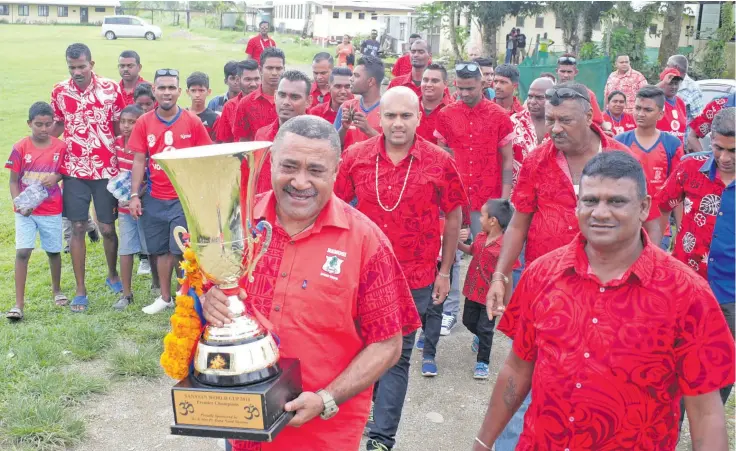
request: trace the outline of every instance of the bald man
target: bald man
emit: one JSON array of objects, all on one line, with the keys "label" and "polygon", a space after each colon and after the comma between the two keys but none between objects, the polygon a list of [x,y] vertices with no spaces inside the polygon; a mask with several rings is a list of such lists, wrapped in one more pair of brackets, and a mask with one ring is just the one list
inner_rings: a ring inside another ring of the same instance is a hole
[{"label": "bald man", "polygon": [[[468,201],[458,172],[452,157],[445,151],[415,134],[419,121],[419,99],[410,88],[396,87],[386,92],[381,98],[380,109],[381,134],[352,146],[343,153],[335,188],[336,195],[347,202],[357,197],[356,208],[377,224],[389,239],[409,284],[425,333],[422,374],[429,377],[437,375],[435,356],[441,323],[442,303],[449,292],[451,267],[454,260],[461,220],[461,209]],[[404,336],[401,356],[398,363],[387,371],[378,382],[374,398],[374,422],[369,424],[370,434],[367,450],[384,450],[393,448],[407,389],[409,366],[415,336],[413,332]],[[443,213],[445,218],[443,227],[440,217]]]},{"label": "bald man", "polygon": [[546,91],[554,86],[554,81],[547,77],[540,77],[533,81],[529,88],[527,99],[525,104],[526,108],[529,112],[535,131],[537,145],[541,143],[546,134],[545,111],[545,95]]},{"label": "bald man", "polygon": [[480,46],[476,45],[473,45],[469,47],[468,52],[468,59],[470,60],[474,60],[478,58],[482,57],[482,50]]}]

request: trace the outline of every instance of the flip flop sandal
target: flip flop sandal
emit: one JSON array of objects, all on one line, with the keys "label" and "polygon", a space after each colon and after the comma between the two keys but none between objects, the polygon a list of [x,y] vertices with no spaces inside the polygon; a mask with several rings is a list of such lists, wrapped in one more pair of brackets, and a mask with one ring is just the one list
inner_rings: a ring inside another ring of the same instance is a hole
[{"label": "flip flop sandal", "polygon": [[24,315],[22,310],[16,307],[12,307],[8,312],[7,311],[6,318],[12,321],[19,321],[23,319]]},{"label": "flip flop sandal", "polygon": [[73,313],[83,313],[87,311],[88,307],[88,300],[87,296],[75,296],[70,304],[70,308]]},{"label": "flip flop sandal", "polygon": [[122,281],[118,280],[117,282],[113,283],[108,279],[106,279],[106,286],[112,290],[114,294],[122,293],[123,289]]},{"label": "flip flop sandal", "polygon": [[54,301],[56,305],[56,306],[63,307],[67,306],[69,302],[68,298],[63,294],[58,294],[54,296]]}]

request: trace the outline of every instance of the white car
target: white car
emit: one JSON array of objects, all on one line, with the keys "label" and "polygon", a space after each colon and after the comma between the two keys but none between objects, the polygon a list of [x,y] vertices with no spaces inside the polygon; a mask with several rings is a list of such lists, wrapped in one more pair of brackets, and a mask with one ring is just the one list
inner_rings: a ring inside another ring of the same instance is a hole
[{"label": "white car", "polygon": [[115,16],[106,16],[102,24],[102,35],[109,40],[113,40],[119,38],[144,38],[148,40],[160,39],[162,36],[162,31],[160,27],[148,23],[144,20],[134,16],[119,15]]}]

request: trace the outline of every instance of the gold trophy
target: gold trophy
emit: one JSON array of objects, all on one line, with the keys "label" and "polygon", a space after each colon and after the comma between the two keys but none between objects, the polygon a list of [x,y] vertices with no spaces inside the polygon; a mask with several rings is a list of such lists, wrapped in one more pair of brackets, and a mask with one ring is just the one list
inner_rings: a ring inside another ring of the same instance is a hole
[{"label": "gold trophy", "polygon": [[[189,227],[189,247],[194,251],[203,274],[230,298],[229,308],[234,321],[221,327],[207,325],[198,342],[194,356],[194,372],[171,389],[175,421],[171,429],[173,434],[261,441],[271,441],[294,415],[283,410],[286,402],[295,399],[301,391],[301,376],[298,359],[279,359],[279,350],[272,334],[255,318],[249,315],[243,303],[238,297],[238,282],[244,275],[252,281],[254,267],[267,250],[272,234],[271,225],[265,221],[254,223],[254,199],[259,173],[271,142],[242,142],[204,146],[161,153],[153,156],[169,177],[179,197]],[[178,245],[184,250],[180,235],[187,232],[182,226],[173,231]],[[241,178],[247,178],[244,182],[245,189],[241,190]]]}]

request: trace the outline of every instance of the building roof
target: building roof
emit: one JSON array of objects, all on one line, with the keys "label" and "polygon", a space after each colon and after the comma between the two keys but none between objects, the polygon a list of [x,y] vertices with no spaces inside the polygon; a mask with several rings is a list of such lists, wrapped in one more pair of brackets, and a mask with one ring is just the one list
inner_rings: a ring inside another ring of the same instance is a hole
[{"label": "building roof", "polygon": [[357,10],[368,12],[375,11],[391,10],[396,11],[413,11],[414,7],[399,3],[394,2],[380,1],[350,0],[318,0],[314,2],[326,8],[350,8]]},{"label": "building roof", "polygon": [[43,1],[35,0],[31,0],[27,1],[23,0],[14,0],[7,2],[11,4],[38,4],[54,6],[80,6],[103,7],[116,7],[120,6],[120,2],[116,0],[91,0],[87,1],[83,0],[41,0]]}]

